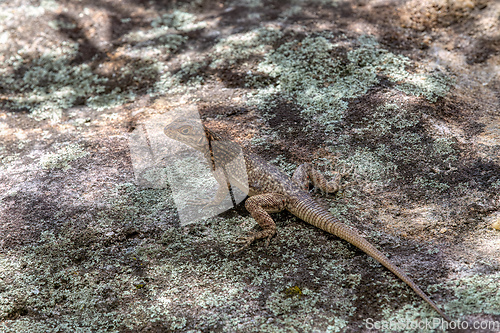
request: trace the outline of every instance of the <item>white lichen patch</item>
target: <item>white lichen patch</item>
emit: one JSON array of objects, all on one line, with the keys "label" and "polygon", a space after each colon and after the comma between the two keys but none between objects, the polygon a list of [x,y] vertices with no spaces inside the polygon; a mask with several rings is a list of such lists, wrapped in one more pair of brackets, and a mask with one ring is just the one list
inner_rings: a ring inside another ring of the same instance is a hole
[{"label": "white lichen patch", "polygon": [[154,19],[151,23],[150,28],[140,28],[126,34],[123,38],[123,40],[133,45],[133,50],[127,51],[131,56],[139,57],[143,59],[150,59],[154,56],[164,55],[175,51],[187,41],[188,37],[180,34],[183,32],[187,32],[204,28],[207,25],[205,21],[196,22],[197,18],[194,14],[178,10],[176,10],[171,13],[164,14]]},{"label": "white lichen patch", "polygon": [[[0,315],[2,319],[14,316],[20,311],[32,311],[43,317],[44,321],[32,321],[22,317],[16,320],[7,322],[2,320],[0,324],[0,330],[7,332],[32,332],[66,330],[77,331],[83,327],[92,327],[96,330],[111,327],[118,324],[122,316],[115,312],[112,317],[105,314],[84,316],[78,315],[87,312],[91,315],[110,302],[114,302],[114,291],[127,288],[125,273],[120,281],[111,280],[104,283],[97,283],[99,270],[113,269],[110,267],[98,269],[98,262],[104,262],[99,250],[94,252],[94,262],[89,262],[82,265],[74,265],[68,257],[71,252],[71,240],[61,237],[56,237],[51,233],[45,232],[40,239],[40,243],[27,248],[24,252],[10,252],[1,258],[2,263],[1,267],[8,268],[0,271]],[[63,255],[61,249],[68,250]],[[79,319],[75,320],[75,314]]]},{"label": "white lichen patch", "polygon": [[126,41],[130,43],[135,44],[135,48],[143,48],[151,45],[155,45],[154,49],[158,51],[159,50],[164,50],[168,52],[174,51],[178,49],[187,39],[187,37],[174,33],[170,32],[170,28],[167,26],[162,26],[147,30],[140,30],[132,32],[128,34],[124,37]]},{"label": "white lichen patch", "polygon": [[206,22],[202,21],[197,22],[197,16],[191,13],[179,10],[175,10],[171,13],[165,14],[159,17],[152,21],[151,25],[153,28],[166,27],[175,29],[175,30],[187,32],[189,31],[201,29],[206,26]]},{"label": "white lichen patch", "polygon": [[[347,317],[337,317],[331,316],[331,312],[326,308],[317,306],[318,303],[323,303],[321,293],[304,288],[299,295],[291,296],[282,291],[276,291],[271,294],[266,302],[266,306],[274,314],[275,322],[273,322],[273,326],[277,324],[285,326],[301,327],[309,330],[315,327],[314,323],[310,318],[314,317],[317,321],[321,321],[326,328],[325,332],[341,332],[348,322]],[[335,303],[331,301],[327,303],[331,306]],[[293,317],[288,315],[294,313]]]},{"label": "white lichen patch", "polygon": [[5,147],[0,146],[0,170],[9,168],[9,166],[10,164],[18,159],[20,155],[20,153],[10,153],[12,154],[7,153]]},{"label": "white lichen patch", "polygon": [[40,158],[40,165],[45,169],[59,169],[66,170],[72,167],[68,164],[72,161],[85,156],[89,154],[88,152],[84,151],[84,149],[77,144],[68,144],[68,145],[60,149],[56,152],[45,155]]},{"label": "white lichen patch", "polygon": [[279,30],[270,28],[259,28],[248,32],[235,34],[223,39],[214,46],[215,55],[215,59],[210,66],[212,68],[216,68],[222,65],[233,65],[238,62],[246,60],[252,57],[261,57],[271,51],[271,44],[281,38],[282,34]]},{"label": "white lichen patch", "polygon": [[441,73],[437,73],[429,75],[417,74],[407,75],[405,82],[395,87],[408,94],[411,94],[417,96],[424,96],[428,101],[432,102],[436,102],[438,97],[444,97],[448,92],[453,81],[448,77]]},{"label": "white lichen patch", "polygon": [[72,22],[68,22],[64,20],[57,20],[57,19],[49,22],[48,25],[55,30],[68,29],[74,29],[78,26],[76,24]]},{"label": "white lichen patch", "polygon": [[249,8],[256,8],[264,6],[262,0],[234,0],[230,3],[234,6],[241,6]]}]

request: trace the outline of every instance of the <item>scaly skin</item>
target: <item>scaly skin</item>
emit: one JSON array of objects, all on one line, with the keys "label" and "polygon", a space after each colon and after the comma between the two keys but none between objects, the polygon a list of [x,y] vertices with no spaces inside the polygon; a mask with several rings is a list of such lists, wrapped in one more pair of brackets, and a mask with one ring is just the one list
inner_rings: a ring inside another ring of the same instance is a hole
[{"label": "scaly skin", "polygon": [[[236,252],[243,250],[256,240],[266,238],[266,247],[276,232],[276,226],[269,213],[273,213],[286,210],[301,219],[325,231],[349,242],[371,256],[392,272],[409,286],[447,321],[451,320],[403,271],[392,263],[388,258],[365,239],[354,229],[347,226],[336,219],[313,199],[307,191],[310,181],[315,186],[328,193],[336,192],[341,188],[340,183],[342,175],[330,182],[326,181],[323,176],[308,164],[304,164],[299,167],[291,178],[275,166],[269,164],[259,157],[243,150],[235,143],[223,139],[213,133],[203,126],[199,120],[187,119],[177,119],[165,127],[164,131],[167,136],[184,143],[204,153],[205,157],[209,160],[222,193],[228,193],[228,184],[234,184],[249,196],[245,203],[245,207],[263,230],[248,237],[243,241],[245,245]],[[239,163],[230,163],[243,156],[245,167],[234,167]],[[218,195],[214,205],[220,203],[222,195]],[[244,184],[242,179],[247,180],[248,184]]]}]

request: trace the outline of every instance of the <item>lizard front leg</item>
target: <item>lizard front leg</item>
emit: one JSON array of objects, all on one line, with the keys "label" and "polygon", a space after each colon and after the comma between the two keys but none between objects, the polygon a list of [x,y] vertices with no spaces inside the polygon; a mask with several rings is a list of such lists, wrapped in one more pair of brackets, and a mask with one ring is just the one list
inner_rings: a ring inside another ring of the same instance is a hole
[{"label": "lizard front leg", "polygon": [[340,172],[335,172],[334,178],[330,181],[326,180],[322,173],[315,169],[308,163],[304,163],[299,166],[295,171],[292,177],[292,180],[303,189],[307,191],[311,182],[314,187],[318,188],[324,193],[334,193],[344,188],[341,184],[342,178],[349,174],[352,170]]},{"label": "lizard front leg", "polygon": [[245,207],[263,230],[244,238],[240,243],[245,245],[233,253],[237,253],[245,249],[256,240],[266,238],[265,246],[268,246],[272,237],[276,234],[276,226],[269,213],[276,213],[285,210],[288,204],[288,200],[286,196],[276,193],[266,193],[249,197],[245,203]]}]

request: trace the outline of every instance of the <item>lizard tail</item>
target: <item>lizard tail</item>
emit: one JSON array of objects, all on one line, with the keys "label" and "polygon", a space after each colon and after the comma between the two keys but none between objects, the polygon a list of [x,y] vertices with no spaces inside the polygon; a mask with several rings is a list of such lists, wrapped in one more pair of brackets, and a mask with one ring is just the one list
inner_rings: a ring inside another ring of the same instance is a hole
[{"label": "lizard tail", "polygon": [[398,277],[412,289],[447,321],[451,321],[452,320],[428,297],[415,282],[405,274],[401,269],[396,266],[380,251],[371,244],[354,230],[339,222],[338,221],[336,226],[329,227],[336,230],[331,233],[349,242],[374,258]]},{"label": "lizard tail", "polygon": [[370,243],[355,230],[342,223],[337,220],[328,212],[320,206],[313,200],[308,198],[298,203],[294,208],[290,210],[293,214],[311,224],[327,232],[345,240],[357,247],[372,257],[388,269],[403,281],[434,309],[447,321],[452,321],[412,280],[399,268],[392,263],[385,255]]}]

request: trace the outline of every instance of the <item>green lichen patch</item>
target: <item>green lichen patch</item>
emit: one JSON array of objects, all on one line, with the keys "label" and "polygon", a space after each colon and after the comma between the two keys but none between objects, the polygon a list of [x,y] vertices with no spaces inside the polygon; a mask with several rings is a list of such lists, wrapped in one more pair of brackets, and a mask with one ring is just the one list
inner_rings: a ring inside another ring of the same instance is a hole
[{"label": "green lichen patch", "polygon": [[203,21],[197,22],[197,16],[191,13],[176,9],[172,11],[158,16],[152,20],[149,27],[143,27],[133,30],[122,37],[127,46],[123,51],[126,55],[135,59],[140,59],[144,61],[153,62],[156,66],[165,67],[165,59],[170,55],[176,52],[185,45],[189,38],[184,34],[197,30],[203,29],[207,23]]},{"label": "green lichen patch", "polygon": [[[35,50],[27,46],[18,50],[15,54],[5,59],[0,66],[0,84],[3,88],[2,104],[10,109],[27,111],[37,120],[49,119],[56,122],[60,120],[64,110],[77,105],[86,105],[97,110],[109,109],[134,100],[137,94],[144,94],[148,90],[165,92],[165,85],[160,83],[161,88],[155,90],[154,87],[161,73],[165,74],[165,59],[184,45],[189,38],[182,34],[203,28],[205,22],[196,22],[196,15],[183,11],[175,10],[152,20],[150,26],[134,29],[120,38],[124,45],[112,50],[101,50],[95,47],[93,59],[82,56],[87,50],[88,46],[72,40],[50,40],[46,42],[57,47],[40,47]],[[62,35],[74,33],[82,28],[73,22],[58,18],[48,21],[47,26],[40,27],[51,32],[58,31]],[[7,39],[13,35],[7,31],[0,38]],[[89,10],[84,10],[87,16]]]},{"label": "green lichen patch", "polygon": [[151,57],[154,53],[158,55],[175,51],[182,45],[183,45],[188,38],[177,33],[171,32],[171,27],[162,25],[155,25],[150,29],[143,29],[131,32],[123,37],[129,43],[134,46],[133,51],[129,52],[130,55],[135,56],[141,55],[140,51],[144,52],[142,56]]},{"label": "green lichen patch", "polygon": [[[118,289],[115,280],[101,280],[103,268],[99,268],[99,263],[103,263],[102,251],[98,250],[93,251],[91,261],[86,261],[81,265],[75,265],[71,258],[80,253],[82,249],[74,246],[69,238],[61,237],[55,237],[52,233],[44,232],[38,244],[25,247],[24,251],[8,253],[2,257],[2,266],[1,279],[4,284],[0,295],[0,315],[2,319],[2,330],[6,332],[24,332],[51,331],[59,329],[75,330],[91,327],[99,330],[112,328],[115,321],[118,317],[102,313],[100,318],[94,314],[105,309],[109,311],[114,307],[113,303],[117,300],[115,293]],[[21,314],[15,321],[7,321],[14,311],[19,311],[20,307],[33,318],[40,318],[41,320],[30,320]],[[78,325],[75,321],[75,316],[79,318]]]},{"label": "green lichen patch", "polygon": [[[453,320],[455,325],[459,323],[471,325],[471,322],[467,320],[467,317],[476,318],[475,316],[479,314],[500,315],[499,296],[500,298],[499,273],[494,274],[476,275],[471,275],[453,278],[446,282],[427,287],[429,293],[442,292],[446,289],[454,295],[454,299],[448,301],[441,306],[444,310]],[[392,332],[396,331],[413,332],[442,332],[447,327],[454,327],[443,323],[441,319],[436,317],[434,311],[425,304],[412,305],[406,305],[397,311],[391,311],[387,310],[383,311],[384,318],[378,322],[381,326],[381,332]],[[487,325],[493,330],[498,328],[498,322],[485,320],[479,321],[482,325]],[[461,326],[470,329],[472,326]],[[430,324],[425,325],[426,322]]]},{"label": "green lichen patch", "polygon": [[[214,218],[183,228],[174,228],[175,221],[164,221],[175,209],[167,190],[138,190],[133,184],[124,184],[109,193],[109,208],[95,214],[95,219],[84,224],[80,222],[82,215],[75,216],[57,232],[44,232],[38,241],[17,251],[3,253],[0,259],[0,330],[7,332],[27,332],[69,330],[118,332],[125,330],[139,330],[152,325],[167,330],[181,331],[196,330],[215,330],[230,331],[237,327],[248,332],[286,331],[292,328],[337,332],[346,326],[355,309],[352,304],[356,297],[353,290],[360,282],[350,270],[342,258],[353,258],[352,251],[341,241],[321,245],[317,242],[324,237],[319,230],[294,223],[282,225],[281,234],[295,236],[289,239],[275,238],[268,249],[262,248],[262,241],[252,245],[243,255],[229,256],[237,247],[231,242],[242,232],[254,231],[255,223],[250,217]],[[304,247],[315,260],[297,260],[293,252]],[[263,305],[257,316],[255,310]]]},{"label": "green lichen patch", "polygon": [[74,29],[78,26],[73,22],[69,22],[65,20],[60,19],[56,19],[49,22],[48,24],[52,29],[57,30],[61,30]]},{"label": "green lichen patch", "polygon": [[152,190],[136,191],[134,185],[125,184],[109,194],[110,209],[96,213],[96,219],[83,224],[84,215],[77,214],[56,233],[49,231],[43,232],[39,239],[17,251],[5,252],[0,257],[0,331],[5,332],[18,332],[95,331],[118,332],[128,320],[128,305],[133,306],[138,294],[156,285],[146,277],[137,276],[147,267],[151,255],[160,252],[154,242],[138,248],[137,236],[141,233],[152,232],[161,219],[161,212],[168,212],[171,203],[165,191]]},{"label": "green lichen patch", "polygon": [[135,185],[130,183],[124,183],[116,186],[109,195],[110,209],[99,214],[99,229],[108,230],[105,228],[115,227],[121,230],[127,226],[132,227],[139,232],[148,230],[155,225],[157,221],[161,218],[161,214],[170,211],[175,212],[175,208],[169,192],[164,189],[145,189],[139,191]]},{"label": "green lichen patch", "polygon": [[485,274],[465,276],[447,281],[445,286],[453,291],[455,299],[447,303],[446,307],[448,311],[455,313],[461,316],[466,315],[481,314],[500,315],[500,273]]},{"label": "green lichen patch", "polygon": [[3,75],[1,80],[4,85],[9,87],[6,105],[11,109],[29,110],[35,119],[51,119],[55,121],[59,120],[63,110],[78,104],[84,104],[99,109],[117,106],[134,97],[129,92],[121,95],[121,89],[117,87],[111,90],[107,84],[108,78],[95,74],[88,64],[75,65],[71,63],[71,59],[77,52],[77,44],[67,44],[68,48],[63,49],[55,54],[48,53],[33,59],[28,55],[11,57],[0,70]]},{"label": "green lichen patch", "polygon": [[[412,196],[418,194],[430,196],[438,194],[445,195],[447,190],[457,182],[453,173],[460,165],[459,158],[461,151],[455,141],[447,137],[430,137],[424,122],[425,116],[423,109],[404,107],[402,103],[387,103],[373,108],[372,98],[368,98],[349,112],[348,119],[349,134],[341,135],[333,140],[331,150],[347,155],[339,160],[349,165],[356,165],[356,174],[381,186],[388,186],[395,181],[406,184]],[[387,92],[383,98],[389,100],[393,98],[400,99],[399,93]]]},{"label": "green lichen patch", "polygon": [[[166,243],[168,255],[161,270],[156,271],[157,280],[167,275],[169,288],[161,291],[156,311],[165,315],[182,312],[187,314],[183,322],[189,324],[189,312],[198,311],[208,320],[196,323],[203,329],[214,329],[218,327],[223,330],[231,330],[232,326],[247,331],[283,330],[287,328],[312,327],[317,328],[338,325],[346,322],[345,311],[350,308],[350,300],[333,299],[326,303],[322,300],[321,293],[303,289],[304,296],[297,300],[293,295],[290,299],[283,291],[288,274],[301,276],[301,262],[287,260],[288,255],[284,253],[285,258],[260,256],[258,261],[253,261],[254,251],[260,252],[259,248],[249,249],[251,255],[230,259],[221,257],[198,245],[201,240],[200,236],[193,233],[182,237],[187,249],[181,248],[171,235]],[[322,281],[320,289],[325,291],[335,287],[337,295],[345,293],[345,288],[339,287],[339,264],[330,258],[328,260],[312,263],[310,269],[321,269]],[[269,314],[254,316],[251,322],[247,320],[248,313],[262,299],[266,300],[266,307]],[[231,220],[213,219],[208,227],[211,232],[220,233],[221,223],[230,224],[229,233],[233,230]],[[304,322],[305,315],[313,313],[322,319],[316,322]],[[190,259],[190,247],[197,247],[195,260]],[[175,320],[169,319],[172,325],[178,325],[180,319],[178,315]],[[276,250],[280,248],[280,244],[273,244],[271,249]],[[272,270],[261,270],[262,266],[272,267]],[[310,278],[305,277],[305,284],[311,284]],[[276,292],[270,295],[266,292],[270,288]],[[189,326],[181,328],[189,329]],[[226,225],[226,235],[228,230]]]},{"label": "green lichen patch", "polygon": [[[130,162],[117,160],[119,123],[129,110],[133,121],[152,112],[167,112],[173,104],[198,103],[203,117],[210,106],[211,123],[227,122],[235,125],[234,134],[244,142],[250,133],[264,158],[292,173],[298,163],[314,160],[322,170],[334,162],[337,169],[353,165],[352,184],[337,196],[327,198],[332,216],[358,229],[410,274],[418,266],[433,276],[411,275],[454,319],[498,316],[497,269],[475,271],[465,267],[458,278],[438,264],[452,265],[453,243],[477,235],[483,216],[495,211],[500,181],[495,145],[485,150],[473,139],[482,129],[481,124],[451,126],[453,121],[468,123],[468,102],[449,103],[447,95],[452,83],[448,76],[427,66],[444,51],[461,60],[463,56],[450,49],[459,44],[461,53],[470,48],[490,59],[493,68],[469,63],[476,75],[494,68],[494,25],[486,27],[497,15],[484,16],[492,7],[472,9],[482,19],[464,27],[470,34],[455,39],[437,30],[425,35],[386,23],[399,15],[397,6],[373,6],[365,1],[305,0],[282,1],[238,0],[216,3],[206,0],[163,2],[70,2],[14,0],[0,3],[0,100],[5,109],[0,118],[7,123],[12,148],[0,151],[0,171],[6,180],[0,206],[6,237],[0,239],[0,332],[302,332],[340,332],[366,329],[363,318],[434,318],[437,314],[391,273],[351,245],[284,213],[272,214],[279,231],[267,248],[260,239],[239,255],[230,254],[240,246],[232,243],[237,236],[261,230],[243,206],[183,227],[170,189],[142,189],[132,184]],[[83,105],[102,110],[129,102],[144,94],[137,103],[113,111],[86,127],[80,124],[96,118],[70,109],[71,120],[59,127],[44,121],[34,128],[22,110],[39,119],[59,119],[63,109]],[[44,152],[41,131],[51,132],[53,142],[67,142],[67,136],[92,136],[94,141],[83,146],[54,146],[55,153]],[[57,170],[79,165],[78,172],[41,172],[29,157],[42,155],[41,166]],[[482,103],[483,93],[469,96],[478,101],[472,113],[495,112],[494,103]],[[153,184],[164,180],[164,173],[151,170],[142,175]],[[373,30],[386,45],[369,36],[358,37],[353,28]],[[431,239],[435,236],[451,239],[444,254]],[[489,90],[499,83],[489,74],[478,88]],[[87,150],[100,158],[87,168],[83,166]],[[244,103],[249,96],[254,107],[234,111],[235,103]],[[188,160],[179,164],[185,174],[195,171]],[[442,278],[453,282],[429,287],[427,282]],[[474,45],[479,30],[487,30],[487,37]],[[406,237],[420,240],[416,246],[404,246]],[[208,179],[190,179],[204,190]],[[456,127],[467,132],[456,141],[453,137]],[[33,131],[26,141],[16,130]],[[198,198],[191,193],[183,193],[183,200]],[[463,158],[483,157],[467,164]],[[424,194],[430,205],[421,209]],[[416,233],[403,235],[398,227]],[[50,198],[56,198],[65,204],[53,204]],[[493,40],[490,50],[481,46]],[[411,59],[399,53],[411,51]],[[427,264],[417,258],[428,257]]]},{"label": "green lichen patch", "polygon": [[382,48],[373,37],[363,36],[358,39],[359,44],[346,52],[345,47],[331,41],[332,37],[327,33],[315,35],[308,35],[304,38],[284,43],[275,50],[265,54],[265,60],[258,65],[259,72],[274,79],[275,84],[257,89],[252,95],[251,103],[268,110],[276,103],[276,97],[292,101],[301,107],[303,115],[314,119],[318,122],[326,125],[328,129],[333,129],[333,125],[342,120],[347,109],[349,100],[366,94],[369,89],[379,83],[381,77],[385,77],[399,89],[417,96],[424,96],[431,101],[435,101],[438,96],[442,96],[450,89],[450,81],[445,79],[444,75],[421,75],[411,74],[407,68],[411,63],[409,59],[401,55],[396,55]]}]

